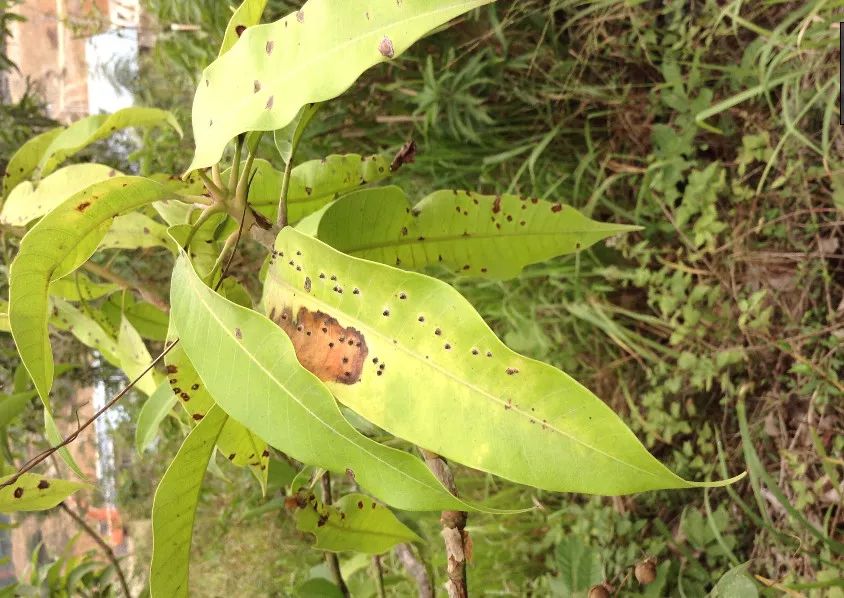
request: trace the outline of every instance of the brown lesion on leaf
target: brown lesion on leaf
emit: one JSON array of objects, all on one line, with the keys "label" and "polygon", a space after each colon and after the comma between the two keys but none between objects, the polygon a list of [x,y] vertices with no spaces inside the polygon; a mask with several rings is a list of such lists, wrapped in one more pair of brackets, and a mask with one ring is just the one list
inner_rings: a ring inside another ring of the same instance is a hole
[{"label": "brown lesion on leaf", "polygon": [[91,204],[91,202],[86,201],[82,201],[75,209],[81,213],[84,213]]},{"label": "brown lesion on leaf", "polygon": [[365,338],[361,332],[352,327],[343,327],[337,319],[321,311],[311,311],[302,306],[294,318],[289,308],[285,308],[280,314],[272,319],[291,338],[298,360],[305,368],[323,381],[332,381],[352,385],[360,380],[368,350]]}]

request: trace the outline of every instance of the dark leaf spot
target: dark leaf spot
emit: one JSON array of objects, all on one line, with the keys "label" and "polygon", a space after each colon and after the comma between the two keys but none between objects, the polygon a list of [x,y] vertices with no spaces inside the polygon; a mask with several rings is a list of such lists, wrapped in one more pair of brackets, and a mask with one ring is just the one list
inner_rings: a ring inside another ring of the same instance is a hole
[{"label": "dark leaf spot", "polygon": [[274,48],[274,42],[272,41],[267,41],[265,47],[265,51],[268,56],[271,55],[272,52]]},{"label": "dark leaf spot", "polygon": [[494,200],[492,209],[493,213],[499,213],[501,209],[501,196],[497,195]]},{"label": "dark leaf spot", "polygon": [[91,204],[91,203],[86,201],[79,204],[76,209],[78,211],[83,214],[85,211]]},{"label": "dark leaf spot", "polygon": [[558,203],[554,204],[553,204],[551,208],[551,211],[555,213],[560,212],[562,209],[562,205]]},{"label": "dark leaf spot", "polygon": [[246,28],[246,26],[242,25],[237,25],[235,29],[235,31],[238,37],[242,35]]},{"label": "dark leaf spot", "polygon": [[272,109],[274,101],[274,96],[270,96],[267,101],[265,107],[268,110]]},{"label": "dark leaf spot", "polygon": [[242,340],[242,338],[243,338],[241,329],[238,327],[239,328],[235,328],[235,336],[238,340]]},{"label": "dark leaf spot", "polygon": [[395,54],[394,46],[391,40],[385,35],[379,44],[378,49],[382,56],[389,58],[393,58]]},{"label": "dark leaf spot", "polygon": [[14,497],[18,499],[22,497],[24,493],[24,489],[21,487],[17,487],[14,491]]},{"label": "dark leaf spot", "polygon": [[253,83],[253,91],[254,93],[258,93],[261,89],[262,87],[260,81],[256,80]]},{"label": "dark leaf spot", "polygon": [[203,419],[204,415],[200,413],[196,413],[192,416],[195,421],[199,421]]},{"label": "dark leaf spot", "polygon": [[50,485],[48,481],[43,479],[39,482],[39,483],[37,487],[39,490],[43,490],[48,489]]}]

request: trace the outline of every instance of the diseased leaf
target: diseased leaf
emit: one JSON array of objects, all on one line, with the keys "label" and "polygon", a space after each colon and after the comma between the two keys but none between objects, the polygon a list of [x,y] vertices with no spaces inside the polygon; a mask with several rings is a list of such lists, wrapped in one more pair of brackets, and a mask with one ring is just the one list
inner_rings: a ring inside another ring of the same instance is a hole
[{"label": "diseased leaf", "polygon": [[65,130],[65,126],[60,126],[38,135],[30,139],[16,151],[8,163],[3,181],[3,198],[20,183],[30,177],[37,167],[41,158],[54,139]]},{"label": "diseased leaf", "polygon": [[52,306],[50,323],[55,327],[69,332],[85,345],[98,351],[108,362],[117,367],[121,367],[117,340],[107,331],[88,313],[82,311],[68,302],[54,296],[50,301]]},{"label": "diseased leaf", "polygon": [[233,14],[227,25],[219,53],[221,56],[233,47],[247,27],[252,26],[260,22],[267,0],[244,0],[238,8]]},{"label": "diseased leaf", "polygon": [[113,293],[121,289],[119,286],[113,283],[101,283],[92,281],[88,276],[81,272],[76,272],[70,276],[51,282],[49,292],[51,296],[59,297],[69,301],[91,301]]},{"label": "diseased leaf", "polygon": [[[129,380],[133,380],[147,369],[152,359],[141,337],[126,317],[122,317],[118,335],[117,356],[120,361],[120,367],[124,372]],[[155,371],[151,370],[142,376],[134,386],[148,396],[152,396],[160,384]]]},{"label": "diseased leaf", "polygon": [[[86,486],[87,485],[77,482],[46,478],[40,475],[28,473],[23,473],[14,484],[0,488],[0,512],[37,511],[46,510],[54,507],[72,494]],[[7,482],[12,476],[0,477],[0,483]]]},{"label": "diseased leaf", "polygon": [[114,219],[112,224],[100,243],[100,249],[132,249],[157,247],[172,248],[173,245],[167,233],[167,227],[147,216],[137,212],[133,212]]},{"label": "diseased leaf", "polygon": [[150,595],[154,598],[178,598],[188,596],[188,570],[193,526],[201,485],[218,437],[227,419],[226,413],[214,406],[200,423],[190,432],[162,478],[155,493],[152,512],[153,548],[150,576]]},{"label": "diseased leaf", "polygon": [[123,174],[108,166],[92,163],[70,165],[60,169],[41,180],[36,187],[30,181],[23,181],[12,189],[0,213],[0,223],[16,226],[24,226],[47,213],[75,194],[93,184]]},{"label": "diseased leaf", "polygon": [[364,494],[356,493],[345,495],[334,504],[328,505],[317,499],[313,492],[303,491],[296,496],[299,506],[294,513],[297,529],[303,532],[313,534],[316,540],[314,548],[333,552],[352,551],[375,555],[385,553],[398,544],[422,540],[412,530],[398,520],[390,510]]},{"label": "diseased leaf", "polygon": [[[330,155],[323,159],[310,160],[297,165],[292,169],[290,184],[288,191],[288,221],[293,224],[323,207],[344,193],[357,189],[362,185],[376,182],[390,176],[389,161],[384,155],[361,156],[357,154],[344,154],[342,155]],[[283,173],[273,168],[268,161],[259,159],[254,161],[255,173],[249,192],[250,205],[271,221],[276,221],[277,205],[282,183]]]},{"label": "diseased leaf", "polygon": [[142,454],[147,447],[151,444],[157,435],[160,424],[172,410],[178,400],[171,391],[170,385],[166,382],[162,382],[155,391],[146,401],[139,412],[136,426],[135,445],[138,453]]},{"label": "diseased leaf", "polygon": [[299,365],[289,338],[264,316],[228,301],[203,284],[182,254],[177,260],[171,286],[172,319],[184,349],[217,404],[234,418],[275,447],[297,460],[327,468],[335,472],[351,472],[359,484],[385,502],[399,508],[414,510],[476,509],[451,496],[419,459],[401,451],[383,446],[363,436],[345,420],[330,393],[314,376]]},{"label": "diseased leaf", "polygon": [[181,136],[182,130],[172,113],[161,109],[142,107],[127,107],[111,114],[99,114],[86,117],[73,123],[54,137],[38,161],[37,170],[37,178],[45,177],[66,159],[92,143],[108,137],[118,130],[130,127],[151,127],[168,123]]},{"label": "diseased leaf", "polygon": [[192,116],[196,149],[189,171],[210,166],[219,160],[227,143],[237,135],[249,131],[272,131],[286,126],[304,105],[328,100],[342,93],[368,68],[398,56],[429,31],[470,10],[493,0],[428,0],[373,3],[360,0],[308,0],[300,10],[270,24],[255,25],[246,29],[233,47],[204,70],[194,100]]},{"label": "diseased leaf", "polygon": [[49,283],[72,272],[89,258],[95,250],[113,217],[166,197],[166,193],[159,183],[139,177],[115,177],[94,185],[75,195],[40,220],[24,237],[10,271],[10,321],[13,335],[22,361],[33,380],[45,405],[53,380],[53,361],[47,331]]},{"label": "diseased leaf", "polygon": [[584,249],[607,237],[637,229],[633,226],[597,222],[585,217],[571,207],[538,199],[506,195],[491,196],[462,191],[438,191],[426,197],[413,208],[402,190],[393,186],[358,191],[342,197],[313,218],[319,220],[316,237],[347,254],[408,269],[421,270],[429,266],[442,265],[462,275],[504,279],[517,276],[525,266]]},{"label": "diseased leaf", "polygon": [[[201,421],[214,406],[214,401],[187,356],[181,342],[172,349],[165,358],[168,381],[172,395],[177,398],[193,423]],[[266,443],[236,420],[228,418],[217,440],[217,445],[222,455],[234,465],[240,467],[249,467],[263,489],[266,487],[267,469],[269,454]]]},{"label": "diseased leaf", "polygon": [[501,343],[467,301],[451,287],[437,279],[344,255],[319,241],[288,227],[278,235],[264,286],[263,309],[291,337],[299,362],[325,382],[337,399],[374,424],[406,440],[458,462],[524,484],[548,490],[614,495],[664,488],[684,488],[727,484],[723,482],[688,482],[673,474],[649,453],[613,411],[588,390],[557,369],[514,353]]}]

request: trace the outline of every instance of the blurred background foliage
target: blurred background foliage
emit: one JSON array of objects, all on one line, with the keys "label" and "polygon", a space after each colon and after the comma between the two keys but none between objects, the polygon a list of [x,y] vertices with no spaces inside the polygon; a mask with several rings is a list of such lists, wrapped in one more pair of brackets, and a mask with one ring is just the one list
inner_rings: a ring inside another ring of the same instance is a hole
[{"label": "blurred background foliage", "polygon": [[[560,367],[587,385],[619,412],[654,454],[685,478],[700,479],[748,470],[749,477],[730,489],[649,493],[632,497],[606,498],[545,493],[458,469],[459,483],[467,493],[505,506],[534,503],[537,510],[508,518],[471,515],[468,528],[475,546],[468,583],[478,595],[584,596],[590,585],[606,579],[621,596],[775,595],[844,596],[842,477],[844,473],[844,359],[843,132],[838,125],[838,23],[844,13],[842,2],[744,2],[740,0],[500,0],[416,44],[402,59],[368,72],[352,90],[323,109],[318,122],[308,130],[301,159],[336,153],[394,152],[410,137],[420,146],[417,161],[397,174],[397,182],[418,198],[439,187],[517,193],[564,201],[597,218],[641,225],[644,229],[583,253],[529,268],[519,279],[502,283],[453,280],[512,348]],[[191,587],[197,596],[286,595],[322,571],[322,557],[308,545],[272,493],[244,492],[248,474],[225,468],[226,478],[210,476],[197,519]],[[202,68],[215,58],[231,8],[224,1],[145,0],[158,33],[155,47],[143,55],[137,77],[127,79],[139,103],[174,110],[188,133],[194,85]],[[161,441],[145,461],[133,456],[131,440],[137,405],[129,402],[123,426],[120,500],[132,517],[147,518],[153,490],[184,432],[174,422],[165,422]],[[191,159],[192,139],[157,129],[129,159],[141,173],[181,172]],[[3,109],[0,142],[10,148],[44,126],[36,98]],[[441,588],[444,558],[435,514],[400,515],[429,543],[418,548]],[[376,595],[368,559],[353,556],[343,562],[355,596]],[[416,592],[395,554],[383,557],[387,595],[408,596]],[[717,580],[744,563],[756,586],[729,595]],[[131,265],[136,275],[166,287],[166,269],[147,256]],[[656,560],[656,581],[639,586],[632,568],[648,556]],[[263,20],[272,20],[297,8],[299,3],[271,0]],[[244,279],[257,275],[259,264],[245,256],[237,268]],[[7,347],[4,366],[15,367]],[[14,116],[19,108],[32,120]]]}]

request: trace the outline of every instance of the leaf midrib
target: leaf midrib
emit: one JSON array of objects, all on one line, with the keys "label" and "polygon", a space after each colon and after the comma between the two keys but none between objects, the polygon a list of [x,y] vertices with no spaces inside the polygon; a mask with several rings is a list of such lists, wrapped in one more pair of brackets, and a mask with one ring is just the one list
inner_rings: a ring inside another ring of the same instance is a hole
[{"label": "leaf midrib", "polygon": [[[409,355],[420,363],[425,364],[447,377],[468,388],[475,391],[502,406],[507,406],[506,402],[483,389],[459,377],[432,361],[423,359],[422,355],[408,348],[402,343],[397,343],[393,345]],[[643,469],[607,453],[570,434],[565,432],[546,422],[545,427],[578,444],[626,467],[657,478],[656,473]],[[345,312],[341,312],[345,318],[359,327],[370,331],[385,340],[389,341],[393,340],[369,324]],[[338,307],[330,304],[312,295],[307,296],[314,302],[324,307],[328,314],[332,311],[340,311]],[[528,419],[536,419],[533,416],[515,405],[511,405],[510,410],[523,416]],[[287,287],[295,291],[295,287],[282,278],[281,282]],[[279,278],[276,270],[271,270],[270,274],[274,276],[277,282]]]}]

